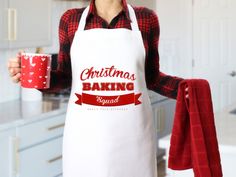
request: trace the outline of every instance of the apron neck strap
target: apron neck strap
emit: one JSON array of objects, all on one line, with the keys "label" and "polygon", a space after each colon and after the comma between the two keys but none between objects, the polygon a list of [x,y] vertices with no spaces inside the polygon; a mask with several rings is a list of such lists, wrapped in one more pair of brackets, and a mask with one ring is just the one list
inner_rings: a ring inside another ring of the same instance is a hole
[{"label": "apron neck strap", "polygon": [[[131,21],[131,30],[135,31],[139,31],[138,23],[137,20],[134,9],[133,9],[131,5],[127,4],[128,8]],[[89,10],[89,6],[87,6],[83,12],[79,23],[78,31],[84,31],[86,23],[86,18],[88,14]]]},{"label": "apron neck strap", "polygon": [[127,4],[129,12],[129,14],[131,21],[131,30],[138,31],[139,31],[139,28],[137,20],[134,9],[133,9],[131,5]]}]

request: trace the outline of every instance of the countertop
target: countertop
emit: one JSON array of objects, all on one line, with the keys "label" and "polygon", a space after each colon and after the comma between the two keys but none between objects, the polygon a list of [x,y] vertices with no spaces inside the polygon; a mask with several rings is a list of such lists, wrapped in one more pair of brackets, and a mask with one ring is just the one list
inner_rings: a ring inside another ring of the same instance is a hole
[{"label": "countertop", "polygon": [[51,116],[53,116],[65,113],[67,108],[68,99],[55,99],[43,98],[43,100],[41,101],[25,101],[17,100],[1,103],[0,104],[0,131],[1,131],[12,128],[16,126],[21,125],[40,120],[41,119],[45,119]]},{"label": "countertop", "polygon": [[[222,152],[231,152],[236,153],[236,114],[229,113],[233,110],[236,109],[236,103],[234,104],[233,104],[222,111],[221,112],[215,113],[215,123],[217,134],[218,141],[219,145],[219,150]],[[159,147],[162,148],[168,148],[170,144],[170,135],[166,136],[159,140]]]}]

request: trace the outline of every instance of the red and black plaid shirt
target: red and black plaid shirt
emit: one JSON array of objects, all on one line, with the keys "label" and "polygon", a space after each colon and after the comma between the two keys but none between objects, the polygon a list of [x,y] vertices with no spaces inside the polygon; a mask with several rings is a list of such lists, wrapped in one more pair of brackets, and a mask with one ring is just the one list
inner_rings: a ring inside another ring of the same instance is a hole
[{"label": "red and black plaid shirt", "polygon": [[[182,78],[167,75],[159,71],[159,55],[158,51],[159,33],[159,25],[158,18],[155,12],[147,8],[143,7],[134,7],[139,27],[142,34],[144,44],[146,51],[145,75],[147,86],[147,88],[167,97],[175,99],[177,95],[178,85]],[[82,13],[85,8],[74,8],[66,11],[62,16],[60,20],[59,29],[59,34],[60,48],[58,58],[58,66],[57,70],[51,72],[51,88],[44,90],[40,90],[46,92],[53,92],[58,91],[62,89],[70,87],[72,78],[70,55],[70,49],[73,39],[75,33],[77,29]],[[123,6],[123,10],[115,17],[112,20],[109,25],[106,21],[96,14],[95,1],[96,0],[92,0],[90,4],[90,9],[88,15],[86,19],[86,23],[85,30],[96,28],[107,28],[111,29],[118,28],[124,28],[131,29],[130,22],[129,14],[127,6],[126,0],[122,0]],[[117,48],[117,52],[119,52],[119,48]]]}]

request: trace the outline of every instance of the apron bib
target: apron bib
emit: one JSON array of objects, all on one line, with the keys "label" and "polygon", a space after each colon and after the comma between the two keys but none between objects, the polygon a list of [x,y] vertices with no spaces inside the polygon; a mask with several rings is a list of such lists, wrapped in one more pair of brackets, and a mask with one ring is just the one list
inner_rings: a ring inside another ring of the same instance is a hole
[{"label": "apron bib", "polygon": [[72,74],[72,88],[67,110],[63,140],[63,177],[157,177],[156,150],[155,130],[154,130],[151,104],[148,95],[145,78],[145,49],[143,43],[141,32],[139,30],[137,21],[134,10],[129,4],[128,6],[129,12],[132,22],[131,24],[132,30],[123,28],[115,29],[104,29],[100,28],[96,29],[84,30],[86,18],[89,8],[88,6],[82,14],[78,29],[74,37],[70,52],[71,56]]}]

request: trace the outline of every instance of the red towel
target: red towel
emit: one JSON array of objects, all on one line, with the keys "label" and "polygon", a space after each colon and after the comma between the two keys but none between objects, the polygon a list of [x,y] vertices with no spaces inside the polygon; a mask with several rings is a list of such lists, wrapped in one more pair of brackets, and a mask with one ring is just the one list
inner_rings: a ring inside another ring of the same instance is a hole
[{"label": "red towel", "polygon": [[[175,170],[183,170],[193,168],[194,176],[197,177],[223,177],[222,171],[219,152],[218,147],[218,143],[216,133],[211,95],[210,87],[208,81],[201,79],[186,79],[180,82],[177,98],[175,114],[174,121],[170,143],[170,147],[168,163],[168,168]],[[189,99],[185,98],[186,94],[185,88],[188,87]]]}]

